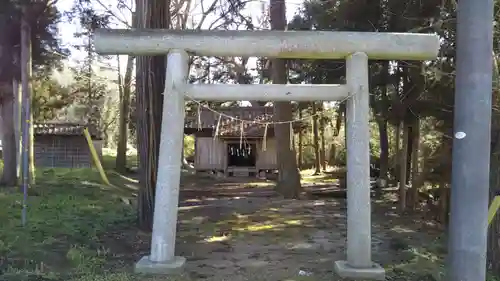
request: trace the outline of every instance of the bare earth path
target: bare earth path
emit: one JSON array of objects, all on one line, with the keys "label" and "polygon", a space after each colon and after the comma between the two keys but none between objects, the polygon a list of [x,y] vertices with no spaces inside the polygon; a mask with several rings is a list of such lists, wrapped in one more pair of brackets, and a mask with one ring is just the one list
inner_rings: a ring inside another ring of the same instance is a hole
[{"label": "bare earth path", "polygon": [[[270,187],[248,187],[243,180],[232,182],[218,182],[211,179],[188,180],[183,183],[180,204],[177,245],[177,253],[188,259],[185,276],[158,280],[319,280],[341,280],[333,273],[333,261],[345,258],[346,214],[345,198],[324,198],[293,200],[285,200],[275,195]],[[436,271],[439,263],[438,255],[442,254],[442,248],[436,239],[443,231],[417,217],[406,215],[403,219],[398,216],[392,203],[374,199],[372,220],[373,260],[389,269],[388,280],[434,280],[438,277]],[[133,230],[124,232],[114,233],[108,237],[114,240],[112,249],[120,261],[120,265],[130,269],[141,256],[149,254],[149,235]]]}]

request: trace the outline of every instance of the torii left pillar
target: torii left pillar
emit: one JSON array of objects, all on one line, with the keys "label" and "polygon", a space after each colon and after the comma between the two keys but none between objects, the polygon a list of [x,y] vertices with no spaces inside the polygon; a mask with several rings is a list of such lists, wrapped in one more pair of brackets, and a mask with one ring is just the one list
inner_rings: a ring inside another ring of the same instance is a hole
[{"label": "torii left pillar", "polygon": [[175,256],[176,227],[177,223],[179,193],[181,170],[181,161],[180,152],[182,152],[185,109],[184,96],[179,87],[187,83],[189,54],[182,50],[173,50],[168,53],[167,62],[162,118],[169,122],[162,122],[158,165],[160,169],[157,175],[157,179],[151,247],[151,255],[143,257],[136,265],[135,271],[139,273],[166,274],[179,272],[183,267],[186,261],[185,257]]}]

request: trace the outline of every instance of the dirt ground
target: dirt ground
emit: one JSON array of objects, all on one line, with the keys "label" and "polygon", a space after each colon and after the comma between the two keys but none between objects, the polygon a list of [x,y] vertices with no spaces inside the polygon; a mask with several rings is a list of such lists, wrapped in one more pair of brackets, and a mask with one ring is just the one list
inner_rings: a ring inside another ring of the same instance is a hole
[{"label": "dirt ground", "polygon": [[[346,227],[346,203],[341,191],[335,195],[311,196],[306,194],[302,200],[285,200],[275,194],[269,183],[262,182],[252,185],[247,184],[256,179],[212,179],[193,176],[183,181],[181,192],[176,253],[187,258],[186,270],[182,280],[326,280],[342,280],[333,273],[333,261],[345,259]],[[417,214],[408,214],[403,217],[399,216],[390,195],[382,198],[373,198],[372,221],[373,260],[388,269],[388,280],[439,280],[441,273],[441,258],[445,251],[440,236],[444,231],[438,226],[425,220]],[[130,269],[139,258],[149,253],[150,235],[133,229],[119,229],[106,235],[117,266]],[[315,190],[320,187],[310,186],[305,191]]]}]

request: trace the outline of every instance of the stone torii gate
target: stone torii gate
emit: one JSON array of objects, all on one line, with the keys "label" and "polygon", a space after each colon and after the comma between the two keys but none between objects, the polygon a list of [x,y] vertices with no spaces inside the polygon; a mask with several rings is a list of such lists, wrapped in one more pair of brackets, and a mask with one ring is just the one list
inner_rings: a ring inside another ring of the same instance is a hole
[{"label": "stone torii gate", "polygon": [[[371,260],[371,213],[369,167],[369,105],[368,60],[427,60],[436,58],[440,45],[438,36],[429,34],[353,32],[300,31],[188,31],[148,29],[124,30],[101,29],[96,31],[95,44],[97,52],[104,54],[125,54],[138,56],[167,54],[166,79],[164,94],[163,114],[153,227],[150,255],[143,258],[136,265],[136,272],[169,273],[181,269],[187,259],[174,255],[175,246],[181,164],[180,154],[182,149],[185,110],[184,105],[185,97],[200,100],[236,101],[250,99],[264,101],[330,101],[347,99],[347,246],[346,261],[335,261],[335,270],[341,277],[369,279],[385,279],[385,270]],[[188,84],[188,53],[204,56],[262,57],[296,59],[346,59],[346,85],[316,85],[220,85]]]}]

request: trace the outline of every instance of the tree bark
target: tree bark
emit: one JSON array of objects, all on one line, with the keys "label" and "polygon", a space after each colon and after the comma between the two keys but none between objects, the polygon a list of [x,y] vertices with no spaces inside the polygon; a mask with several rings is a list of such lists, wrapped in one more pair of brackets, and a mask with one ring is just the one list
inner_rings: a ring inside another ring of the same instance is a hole
[{"label": "tree bark", "polygon": [[[500,275],[500,215],[498,211],[489,228],[488,239],[488,261],[489,267],[496,275]],[[491,157],[490,170],[490,203],[499,192],[500,180],[500,154],[496,153],[492,153]],[[496,140],[497,143],[495,151],[499,151],[500,147],[500,140]]]},{"label": "tree bark", "polygon": [[[276,140],[279,144],[277,150],[277,160],[279,168],[279,175],[276,187],[277,192],[282,194],[286,198],[298,198],[301,190],[300,177],[296,162],[296,157],[294,149],[291,143],[290,124],[275,124],[275,130]],[[276,30],[284,30],[286,26],[285,0],[270,0],[270,21],[271,29]],[[279,59],[274,59],[271,65],[272,66],[271,73],[273,84],[287,84],[287,73],[285,60]],[[275,102],[274,107],[275,121],[292,121],[292,109],[291,102]]]},{"label": "tree bark", "polygon": [[[298,133],[298,153],[297,158],[299,171],[303,166],[303,132],[302,128],[301,128]],[[299,107],[299,111],[298,116],[299,116],[299,120],[302,120],[302,109],[303,108]]]},{"label": "tree bark", "polygon": [[445,225],[448,223],[449,203],[449,193],[448,182],[447,184],[448,179],[443,178],[440,183],[439,188],[439,194],[438,211],[438,215],[437,219],[441,224]]},{"label": "tree bark", "polygon": [[395,167],[394,172],[394,176],[397,182],[399,182],[400,175],[399,174],[399,166],[400,158],[401,150],[400,152],[401,136],[401,122],[398,122],[394,127],[395,140],[394,144],[394,148],[395,154],[393,166]]},{"label": "tree bark", "polygon": [[416,117],[412,131],[412,163],[411,189],[410,204],[413,210],[417,209],[419,202],[419,196],[418,196],[421,185],[420,179],[419,175],[420,175],[419,159],[420,141],[420,120]]},{"label": "tree bark", "polygon": [[336,119],[335,124],[334,136],[336,137],[340,134],[340,130],[342,126],[342,124],[345,118],[346,105],[344,101],[343,103],[340,104],[338,109],[337,111],[337,115]]},{"label": "tree bark", "polygon": [[26,106],[23,110],[29,110],[28,113],[29,118],[24,125],[28,127],[28,166],[29,170],[28,179],[30,184],[35,184],[35,174],[34,151],[34,141],[33,114],[31,109],[32,97],[31,76],[32,78],[32,54],[31,31],[30,25],[28,24],[29,12],[29,7],[25,6],[23,9],[23,19],[21,25],[21,77],[23,98],[27,99],[24,104]]},{"label": "tree bark", "polygon": [[387,126],[387,120],[383,120],[382,118],[377,118],[377,123],[379,131],[380,151],[380,182],[382,183],[382,187],[386,187],[388,178],[389,162],[389,142]]},{"label": "tree bark", "polygon": [[[323,115],[322,118],[320,120],[320,137],[321,141],[320,156],[322,168],[322,171],[325,172],[327,171],[326,149],[325,130],[325,121]],[[323,103],[322,106],[321,110],[323,111]]]},{"label": "tree bark", "polygon": [[390,103],[388,95],[388,89],[387,85],[391,83],[389,70],[390,68],[388,60],[381,63],[382,70],[381,85],[381,97],[380,101],[374,101],[375,105],[379,105],[373,107],[377,110],[376,119],[378,126],[379,131],[380,151],[380,182],[382,187],[386,187],[388,182],[389,164],[389,148],[388,125],[388,118],[387,114]]},{"label": "tree bark", "polygon": [[316,106],[316,105],[315,101],[311,103],[312,107],[312,113],[313,117],[312,119],[313,139],[313,144],[315,156],[315,170],[314,175],[317,175],[321,173],[321,164],[319,142],[318,121]]},{"label": "tree bark", "polygon": [[14,100],[13,105],[14,123],[16,150],[16,171],[17,177],[19,180],[21,169],[20,165],[21,163],[21,122],[22,100],[21,89],[19,81],[13,78],[13,94]]},{"label": "tree bark", "polygon": [[13,108],[14,102],[12,88],[12,83],[3,83],[0,88],[2,99],[0,104],[0,108],[2,132],[3,163],[4,163],[2,176],[0,180],[0,184],[9,187],[17,185],[17,159],[15,134],[13,117],[14,115]]},{"label": "tree bark", "polygon": [[130,104],[131,86],[132,76],[133,62],[134,58],[132,56],[128,56],[126,70],[121,89],[120,117],[119,122],[119,137],[117,147],[116,170],[120,172],[125,172],[127,164],[127,159],[126,155],[127,151],[128,135],[128,124],[130,112]]},{"label": "tree bark", "polygon": [[406,163],[404,166],[406,170],[406,180],[405,182],[408,186],[410,183],[410,179],[412,168],[412,162],[413,156],[412,158],[413,148],[413,138],[414,134],[413,121],[409,122],[407,120],[407,127],[408,133],[407,140],[406,155],[407,153],[406,159]]},{"label": "tree bark", "polygon": [[0,109],[2,140],[2,145],[3,171],[0,180],[0,184],[6,186],[15,186],[17,182],[17,173],[16,168],[17,164],[15,136],[13,114],[13,90],[12,81],[17,75],[18,68],[13,62],[13,57],[20,55],[15,53],[12,40],[13,34],[9,32],[9,28],[12,24],[12,18],[7,12],[0,15],[0,29],[5,32],[0,32]]},{"label": "tree bark", "polygon": [[[490,204],[494,197],[500,194],[500,153],[498,153],[500,150],[500,115],[497,111],[493,110],[492,115],[492,128],[491,139],[492,141],[490,163]],[[498,211],[489,227],[488,238],[488,268],[496,275],[500,275],[500,213]],[[493,97],[494,104],[499,104],[499,92],[494,91]]]},{"label": "tree bark", "polygon": [[[163,96],[160,94],[163,93],[165,73],[165,59],[162,55],[158,57],[139,57],[137,60],[137,72],[136,77],[137,83],[137,137],[140,167],[140,174],[139,176],[140,186],[138,202],[138,224],[141,229],[146,230],[151,230],[152,226],[154,205],[154,200],[156,181],[162,112]],[[170,28],[170,1],[146,0],[137,0],[136,6],[137,20],[137,24],[138,28]]]},{"label": "tree bark", "polygon": [[403,130],[402,147],[399,154],[400,158],[399,169],[399,202],[400,212],[404,212],[406,208],[406,194],[407,172],[406,166],[407,162],[408,138],[409,132],[409,128],[403,121],[401,125]]}]

